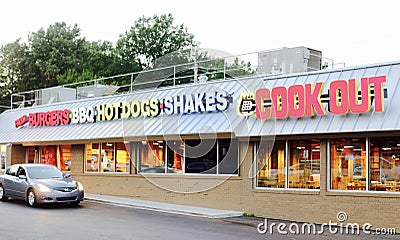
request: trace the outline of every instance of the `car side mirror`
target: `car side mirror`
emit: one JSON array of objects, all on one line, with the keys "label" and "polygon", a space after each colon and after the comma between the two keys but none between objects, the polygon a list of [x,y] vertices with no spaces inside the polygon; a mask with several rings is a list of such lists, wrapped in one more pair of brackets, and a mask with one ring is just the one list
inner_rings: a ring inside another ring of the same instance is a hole
[{"label": "car side mirror", "polygon": [[25,179],[27,179],[26,175],[19,175],[19,177],[18,175],[19,179],[27,180]]},{"label": "car side mirror", "polygon": [[65,178],[69,178],[70,177],[70,173],[66,173],[64,174]]}]

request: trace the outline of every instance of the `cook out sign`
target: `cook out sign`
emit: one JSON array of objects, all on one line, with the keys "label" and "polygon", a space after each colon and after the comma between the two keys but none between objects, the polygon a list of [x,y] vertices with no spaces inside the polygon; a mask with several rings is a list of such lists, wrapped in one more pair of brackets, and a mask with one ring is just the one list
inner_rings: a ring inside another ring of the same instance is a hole
[{"label": "cook out sign", "polygon": [[280,119],[291,117],[292,118],[298,118],[306,116],[323,115],[327,115],[323,102],[328,104],[327,110],[333,114],[348,114],[349,112],[359,114],[369,112],[373,103],[375,112],[384,112],[384,84],[387,80],[387,76],[378,76],[376,77],[361,78],[360,88],[357,79],[343,80],[337,80],[330,83],[329,87],[328,94],[323,94],[325,85],[322,81],[315,84],[293,85],[288,88],[284,86],[275,87],[271,89],[263,88],[256,90],[254,95],[248,92],[242,92],[238,106],[238,114],[245,116],[255,115],[259,119],[269,119],[273,118]]}]

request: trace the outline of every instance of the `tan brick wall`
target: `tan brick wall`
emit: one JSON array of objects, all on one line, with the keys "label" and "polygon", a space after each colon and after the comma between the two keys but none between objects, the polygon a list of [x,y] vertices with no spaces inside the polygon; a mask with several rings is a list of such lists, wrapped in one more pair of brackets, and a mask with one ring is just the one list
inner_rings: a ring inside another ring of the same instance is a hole
[{"label": "tan brick wall", "polygon": [[71,173],[77,173],[82,174],[84,171],[85,158],[84,151],[84,145],[72,145],[71,150]]},{"label": "tan brick wall", "polygon": [[[6,162],[7,166],[9,166],[13,164],[25,163],[26,161],[26,150],[23,146],[19,145],[12,145],[14,146],[7,147],[7,157]],[[11,154],[8,154],[9,153]]]}]

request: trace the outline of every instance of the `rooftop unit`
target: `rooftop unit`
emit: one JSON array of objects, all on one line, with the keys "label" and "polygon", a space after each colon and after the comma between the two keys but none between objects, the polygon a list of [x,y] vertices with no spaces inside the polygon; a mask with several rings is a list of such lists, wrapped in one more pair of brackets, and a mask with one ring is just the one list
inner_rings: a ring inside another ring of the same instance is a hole
[{"label": "rooftop unit", "polygon": [[117,86],[104,85],[96,83],[97,84],[89,85],[90,86],[77,87],[76,92],[77,90],[77,99],[81,99],[99,97],[112,95],[121,87]]},{"label": "rooftop unit", "polygon": [[37,92],[35,95],[35,101],[36,105],[41,105],[53,103],[69,101],[76,100],[76,90],[71,88],[67,88],[62,86],[56,86],[58,87],[47,88],[39,90]]},{"label": "rooftop unit", "polygon": [[288,48],[284,48],[276,50],[264,51],[258,53],[258,64],[257,73],[261,75],[270,74],[286,74],[307,72],[321,70],[322,52],[317,50],[312,49],[301,46],[303,47]]}]

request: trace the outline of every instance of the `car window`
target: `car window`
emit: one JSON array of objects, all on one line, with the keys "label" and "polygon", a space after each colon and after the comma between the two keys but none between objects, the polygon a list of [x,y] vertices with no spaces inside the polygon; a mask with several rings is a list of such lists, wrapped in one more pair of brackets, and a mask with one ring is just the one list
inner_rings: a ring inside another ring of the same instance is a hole
[{"label": "car window", "polygon": [[36,167],[31,167],[27,168],[27,170],[28,174],[31,179],[42,179],[61,178],[65,178],[65,177],[64,173],[55,167],[49,166],[34,166]]},{"label": "car window", "polygon": [[16,176],[16,171],[17,173],[18,166],[13,166],[9,167],[6,171],[6,173],[7,175]]},{"label": "car window", "polygon": [[24,168],[21,167],[18,169],[17,176],[26,175]]}]

